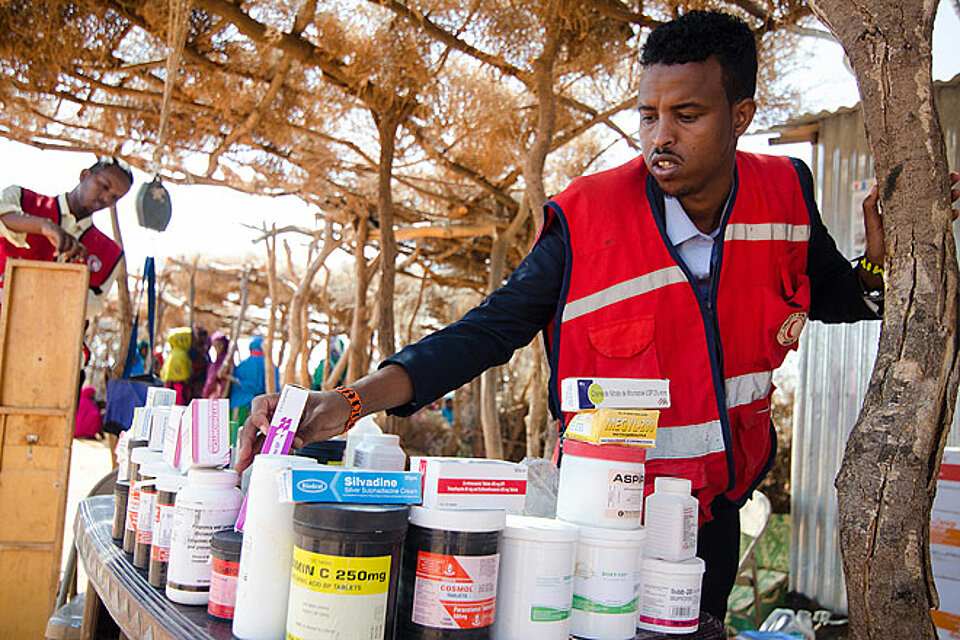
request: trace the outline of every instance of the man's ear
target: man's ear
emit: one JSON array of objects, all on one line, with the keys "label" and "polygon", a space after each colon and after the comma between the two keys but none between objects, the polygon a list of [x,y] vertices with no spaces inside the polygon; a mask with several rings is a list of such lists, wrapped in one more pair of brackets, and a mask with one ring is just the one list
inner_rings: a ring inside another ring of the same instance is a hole
[{"label": "man's ear", "polygon": [[733,111],[734,133],[738,138],[745,133],[752,121],[757,109],[757,104],[753,98],[743,98],[732,106]]},{"label": "man's ear", "polygon": [[87,178],[90,174],[91,173],[89,168],[84,168],[81,172],[80,174],[79,181],[82,182],[87,179]]}]

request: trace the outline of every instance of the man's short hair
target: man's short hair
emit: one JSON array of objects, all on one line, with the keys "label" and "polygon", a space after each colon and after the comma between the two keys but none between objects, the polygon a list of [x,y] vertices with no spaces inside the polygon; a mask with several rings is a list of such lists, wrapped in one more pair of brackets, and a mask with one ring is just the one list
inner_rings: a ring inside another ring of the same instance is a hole
[{"label": "man's short hair", "polygon": [[92,173],[101,170],[111,167],[116,167],[125,174],[131,185],[133,184],[134,180],[130,165],[122,159],[114,156],[101,156],[89,169]]},{"label": "man's short hair", "polygon": [[692,10],[677,19],[658,26],[648,36],[641,53],[641,64],[645,67],[655,64],[682,64],[692,62],[702,62],[715,55],[722,69],[722,82],[731,105],[745,98],[752,98],[755,93],[758,66],[756,40],[749,26],[742,20],[732,15],[717,11]]}]

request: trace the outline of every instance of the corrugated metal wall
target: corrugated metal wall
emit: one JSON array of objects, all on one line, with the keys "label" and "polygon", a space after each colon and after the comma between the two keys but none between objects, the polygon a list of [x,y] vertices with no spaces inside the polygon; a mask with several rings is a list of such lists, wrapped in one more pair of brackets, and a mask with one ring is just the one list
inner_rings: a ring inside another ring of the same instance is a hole
[{"label": "corrugated metal wall", "polygon": [[[875,360],[880,328],[879,321],[845,325],[827,325],[817,322],[809,323],[800,344],[799,375],[794,408],[794,431],[792,455],[792,540],[790,588],[815,599],[832,610],[846,611],[847,604],[838,543],[838,520],[836,495],[833,483],[839,469],[847,436],[855,423]],[[855,183],[872,177],[872,165],[858,109],[827,116],[820,122],[819,142],[814,147],[812,159],[822,216],[841,252],[848,257],[862,255],[863,231],[860,202],[855,200]],[[959,166],[958,129],[960,122],[960,81],[960,77],[938,87],[938,105],[951,165],[954,170]],[[955,415],[949,444],[960,445],[960,415]]]}]

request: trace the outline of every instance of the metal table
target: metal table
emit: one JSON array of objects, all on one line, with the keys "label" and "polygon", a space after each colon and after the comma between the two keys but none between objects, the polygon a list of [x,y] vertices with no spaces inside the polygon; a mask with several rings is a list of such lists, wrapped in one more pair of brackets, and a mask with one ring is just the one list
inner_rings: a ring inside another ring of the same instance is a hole
[{"label": "metal table", "polygon": [[[133,566],[131,557],[115,544],[111,537],[114,503],[113,496],[95,496],[83,500],[79,505],[75,525],[75,543],[92,588],[87,590],[83,632],[83,638],[98,638],[95,610],[101,602],[122,632],[129,638],[148,640],[229,640],[233,639],[230,623],[218,621],[206,614],[206,607],[178,605],[167,599],[162,591],[149,585],[146,572]],[[636,640],[721,640],[727,638],[724,624],[707,613],[701,613],[699,630],[693,634],[675,635],[638,631]]]}]

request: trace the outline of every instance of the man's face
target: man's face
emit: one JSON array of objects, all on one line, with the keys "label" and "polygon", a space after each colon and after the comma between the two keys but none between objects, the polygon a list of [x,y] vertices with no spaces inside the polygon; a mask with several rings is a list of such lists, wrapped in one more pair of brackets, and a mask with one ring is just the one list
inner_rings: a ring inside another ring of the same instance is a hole
[{"label": "man's face", "polygon": [[687,198],[709,200],[726,197],[732,180],[737,138],[746,130],[755,110],[753,99],[745,99],[731,105],[723,86],[721,65],[713,56],[704,61],[670,65],[652,64],[643,70],[639,86],[640,138],[646,165],[665,193],[683,200]]},{"label": "man's face", "polygon": [[131,184],[124,172],[116,166],[107,166],[96,170],[84,169],[81,173],[75,204],[78,210],[72,213],[83,216],[91,214],[114,204],[129,191]]}]

